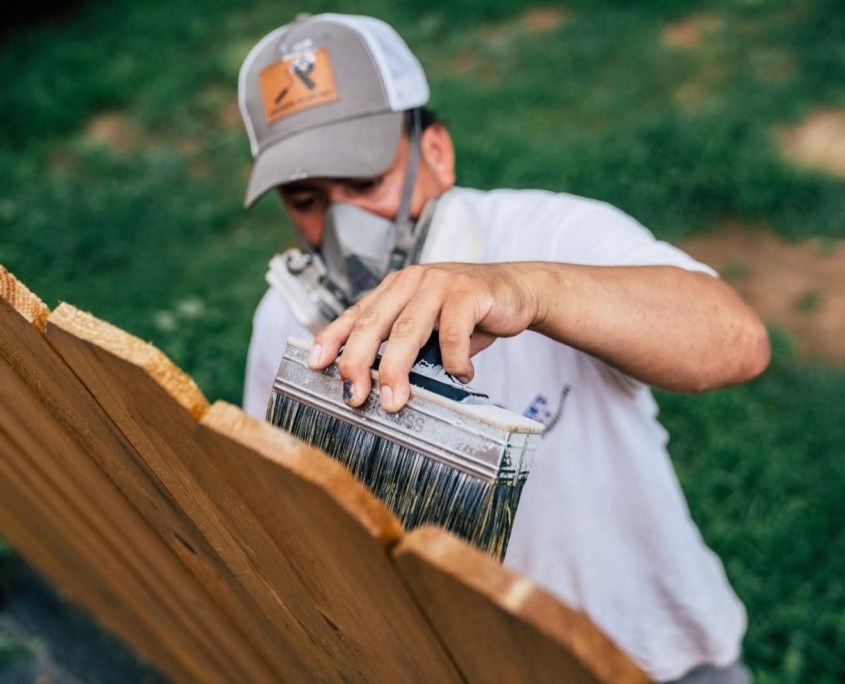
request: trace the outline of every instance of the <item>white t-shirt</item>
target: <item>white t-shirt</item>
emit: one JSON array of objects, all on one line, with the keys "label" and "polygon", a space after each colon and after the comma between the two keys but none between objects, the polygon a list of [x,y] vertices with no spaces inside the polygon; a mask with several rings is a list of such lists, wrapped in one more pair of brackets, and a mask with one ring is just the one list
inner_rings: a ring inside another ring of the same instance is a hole
[{"label": "white t-shirt", "polygon": [[[472,387],[488,394],[493,402],[546,424],[546,431],[521,498],[505,563],[585,612],[657,682],[678,678],[697,665],[727,666],[738,659],[746,626],[746,611],[728,584],[721,562],[704,543],[690,515],[666,449],[668,435],[657,420],[657,406],[648,387],[584,353],[529,331],[513,338],[499,340],[473,359],[476,371]],[[481,231],[481,262],[550,261],[591,265],[669,265],[716,274],[675,247],[660,241],[630,217],[607,204],[570,195],[536,191],[454,189],[477,216]],[[262,419],[287,337],[308,336],[276,294],[269,290],[256,311],[248,360],[244,403],[246,410]],[[454,261],[467,260],[466,255],[454,254]]]}]

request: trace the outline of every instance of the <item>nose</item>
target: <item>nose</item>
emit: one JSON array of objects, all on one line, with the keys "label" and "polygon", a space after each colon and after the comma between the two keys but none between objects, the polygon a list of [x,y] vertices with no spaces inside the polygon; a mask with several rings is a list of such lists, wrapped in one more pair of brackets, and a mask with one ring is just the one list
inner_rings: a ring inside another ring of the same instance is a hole
[{"label": "nose", "polygon": [[345,183],[332,182],[328,188],[327,198],[328,200],[328,205],[335,203],[352,203],[353,197]]},{"label": "nose", "polygon": [[326,213],[333,203],[348,201],[348,197],[340,183],[332,183],[327,189],[324,202],[317,211],[314,212],[299,224],[300,231],[307,242],[314,248],[319,248],[321,244],[325,228],[325,221]]},{"label": "nose", "polygon": [[319,216],[313,216],[301,221],[297,221],[297,227],[301,235],[310,246],[316,249],[320,247],[322,240],[324,229],[324,218],[325,212],[321,212]]},{"label": "nose", "polygon": [[337,182],[329,182],[324,186],[322,200],[317,207],[307,215],[301,217],[297,223],[301,234],[312,247],[319,248],[322,242],[325,226],[325,215],[333,203],[348,201],[348,196],[343,185]]}]

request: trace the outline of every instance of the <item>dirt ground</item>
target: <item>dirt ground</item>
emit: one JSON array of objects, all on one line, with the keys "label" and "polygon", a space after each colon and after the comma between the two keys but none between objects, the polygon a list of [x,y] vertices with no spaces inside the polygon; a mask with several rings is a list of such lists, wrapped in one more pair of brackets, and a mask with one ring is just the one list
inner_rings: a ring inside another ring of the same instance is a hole
[{"label": "dirt ground", "polygon": [[[788,331],[796,341],[801,356],[807,360],[822,360],[841,365],[845,363],[845,240],[811,239],[796,243],[786,241],[764,226],[725,222],[712,232],[685,242],[681,247],[698,259],[714,267],[750,303],[766,322]],[[774,131],[784,159],[793,164],[845,178],[845,110],[819,109],[809,114],[802,122],[790,127],[780,127]],[[684,26],[695,26],[693,21]]]},{"label": "dirt ground", "polygon": [[845,111],[840,110],[822,109],[814,112],[798,125],[791,128],[781,128],[776,131],[782,152],[787,159],[800,166],[820,170],[845,179]]},{"label": "dirt ground", "polygon": [[786,330],[794,337],[801,357],[807,360],[823,360],[836,364],[845,364],[845,240],[811,240],[795,243],[789,242],[764,227],[727,221],[715,231],[687,241],[680,246],[697,259],[712,266],[735,288],[766,322]]},{"label": "dirt ground", "polygon": [[662,36],[663,43],[668,46],[678,48],[693,48],[699,46],[707,33],[720,29],[724,25],[721,17],[714,13],[705,12],[694,14],[666,26]]}]

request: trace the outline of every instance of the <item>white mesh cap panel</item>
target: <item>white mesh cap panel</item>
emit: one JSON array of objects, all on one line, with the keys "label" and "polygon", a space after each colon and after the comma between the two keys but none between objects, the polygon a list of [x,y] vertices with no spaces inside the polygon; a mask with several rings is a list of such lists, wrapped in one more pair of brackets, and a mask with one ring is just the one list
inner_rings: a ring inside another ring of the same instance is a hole
[{"label": "white mesh cap panel", "polygon": [[333,14],[320,14],[312,18],[338,22],[357,32],[365,42],[382,76],[388,102],[392,111],[403,111],[424,105],[429,100],[429,89],[422,66],[403,40],[393,28],[381,20],[365,16]]}]

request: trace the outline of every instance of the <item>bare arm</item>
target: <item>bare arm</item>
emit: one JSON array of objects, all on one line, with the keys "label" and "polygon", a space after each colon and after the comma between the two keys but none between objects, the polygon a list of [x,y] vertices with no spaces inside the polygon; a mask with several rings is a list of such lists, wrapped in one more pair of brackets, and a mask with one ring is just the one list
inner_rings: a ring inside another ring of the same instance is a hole
[{"label": "bare arm", "polygon": [[474,375],[470,357],[500,337],[509,337],[529,329],[595,356],[644,383],[678,392],[695,392],[741,383],[763,372],[769,361],[768,337],[762,322],[728,285],[710,275],[668,266],[585,266],[545,262],[522,262],[493,264],[435,264],[411,267],[390,276],[373,292],[316,336],[311,362],[313,368],[323,368],[335,359],[342,344],[347,344],[338,363],[341,376],[350,382],[350,405],[361,405],[370,390],[369,370],[382,340],[388,340],[379,371],[382,405],[389,411],[399,410],[409,396],[408,374],[418,351],[436,326],[439,331],[445,370],[467,381]]}]

